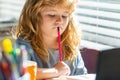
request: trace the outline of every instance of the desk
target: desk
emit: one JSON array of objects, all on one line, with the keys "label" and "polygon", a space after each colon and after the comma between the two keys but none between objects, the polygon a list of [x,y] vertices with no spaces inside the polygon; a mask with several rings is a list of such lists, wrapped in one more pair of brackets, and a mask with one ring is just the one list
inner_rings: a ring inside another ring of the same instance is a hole
[{"label": "desk", "polygon": [[95,80],[96,75],[94,74],[85,74],[87,75],[83,75],[71,76],[62,76],[58,78],[54,78],[51,80]]},{"label": "desk", "polygon": [[[44,80],[95,80],[96,75],[94,74],[87,74],[85,75],[70,76],[62,76],[58,78],[46,79]],[[29,78],[29,74],[27,74],[22,77],[17,80],[31,80]]]}]

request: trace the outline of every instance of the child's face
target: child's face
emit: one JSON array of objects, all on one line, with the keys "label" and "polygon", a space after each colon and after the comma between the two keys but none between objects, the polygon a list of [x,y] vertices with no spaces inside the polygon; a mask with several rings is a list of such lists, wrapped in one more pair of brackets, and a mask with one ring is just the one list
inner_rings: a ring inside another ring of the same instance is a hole
[{"label": "child's face", "polygon": [[68,24],[69,18],[69,14],[67,10],[67,9],[60,8],[56,6],[57,7],[46,7],[44,11],[42,12],[41,13],[42,18],[43,22],[41,26],[41,28],[43,36],[52,37],[56,38],[57,36],[57,27],[60,27],[60,33],[62,34],[66,28]]}]

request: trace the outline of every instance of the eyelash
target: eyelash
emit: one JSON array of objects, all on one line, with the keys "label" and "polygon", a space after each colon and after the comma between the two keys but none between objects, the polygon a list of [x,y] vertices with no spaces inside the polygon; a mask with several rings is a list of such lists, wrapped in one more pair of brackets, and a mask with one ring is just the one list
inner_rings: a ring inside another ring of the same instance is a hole
[{"label": "eyelash", "polygon": [[[55,17],[57,15],[51,15],[49,14],[50,17]],[[64,16],[63,14],[62,18],[67,18],[69,16]]]},{"label": "eyelash", "polygon": [[51,15],[49,14],[50,17],[55,17],[55,15]]},{"label": "eyelash", "polygon": [[62,16],[62,18],[67,18],[69,16]]}]

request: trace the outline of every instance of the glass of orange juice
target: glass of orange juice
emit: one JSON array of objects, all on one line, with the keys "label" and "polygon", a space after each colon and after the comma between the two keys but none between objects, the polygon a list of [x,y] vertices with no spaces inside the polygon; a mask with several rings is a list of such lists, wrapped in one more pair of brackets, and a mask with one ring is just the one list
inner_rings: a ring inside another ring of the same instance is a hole
[{"label": "glass of orange juice", "polygon": [[35,61],[31,61],[28,60],[24,61],[23,62],[23,66],[25,69],[28,74],[29,72],[30,78],[30,80],[36,80],[36,76],[37,68],[37,63]]}]

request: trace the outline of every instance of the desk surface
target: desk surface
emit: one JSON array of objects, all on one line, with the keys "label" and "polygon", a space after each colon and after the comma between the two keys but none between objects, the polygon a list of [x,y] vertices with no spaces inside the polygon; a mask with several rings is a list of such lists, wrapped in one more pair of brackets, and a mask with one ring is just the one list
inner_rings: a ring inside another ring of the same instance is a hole
[{"label": "desk surface", "polygon": [[62,76],[58,78],[54,78],[51,80],[95,80],[96,75],[94,74],[85,74],[87,75],[83,75],[71,76]]}]

